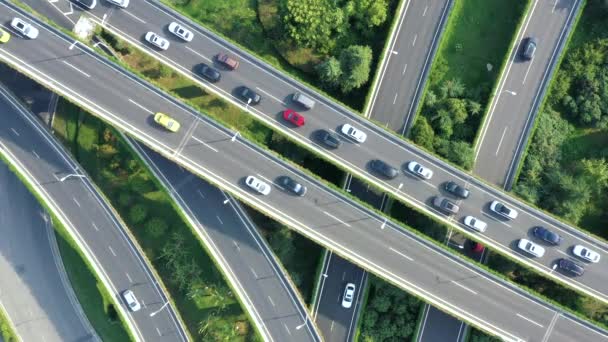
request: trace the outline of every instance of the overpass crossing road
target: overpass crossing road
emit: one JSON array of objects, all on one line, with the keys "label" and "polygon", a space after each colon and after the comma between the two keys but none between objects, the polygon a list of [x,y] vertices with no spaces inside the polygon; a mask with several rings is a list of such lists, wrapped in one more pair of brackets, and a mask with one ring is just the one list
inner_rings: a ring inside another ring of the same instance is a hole
[{"label": "overpass crossing road", "polygon": [[[297,230],[304,235],[452,314],[475,325],[511,341],[539,341],[549,335],[553,341],[567,341],[583,339],[587,341],[605,341],[607,337],[602,330],[576,318],[534,298],[525,292],[478,269],[473,265],[386,220],[381,216],[355,203],[343,195],[320,184],[311,177],[239,137],[131,74],[127,73],[46,24],[37,23],[41,35],[33,42],[16,37],[0,48],[0,57],[33,78],[76,102],[84,108],[130,134],[152,148],[274,218]],[[281,175],[288,175],[301,181],[308,189],[306,197],[291,196],[275,186],[269,196],[260,196],[246,189],[242,181],[249,173],[271,182]],[[174,135],[153,124],[152,115],[157,111],[169,113],[182,123],[182,130]],[[0,2],[0,23],[5,23],[14,15],[35,19],[16,7]]]},{"label": "overpass crossing road", "polygon": [[[10,160],[17,170],[35,183],[34,188],[56,212],[59,218],[75,240],[118,305],[136,341],[184,341],[188,340],[172,306],[168,306],[153,317],[148,316],[160,308],[167,300],[145,261],[126,233],[126,229],[113,214],[111,209],[88,179],[68,175],[82,174],[77,165],[31,113],[26,110],[11,94],[6,94],[14,115],[9,115],[7,111],[2,117],[3,123],[0,130],[0,153]],[[144,307],[139,312],[129,312],[120,295],[125,289],[132,289]]]},{"label": "overpass crossing road", "polygon": [[[251,113],[269,125],[339,165],[352,174],[377,186],[384,191],[469,235],[473,233],[461,223],[466,214],[484,219],[489,224],[485,234],[475,234],[475,239],[543,273],[547,276],[608,303],[608,262],[589,265],[583,277],[572,278],[552,269],[557,259],[571,256],[571,246],[578,244],[585,245],[599,252],[603,260],[608,260],[608,244],[577,229],[533,207],[423,151],[412,144],[384,130],[367,120],[324,98],[251,56],[243,52],[153,0],[133,0],[127,9],[116,8],[103,1],[87,15],[104,22],[104,27],[214,92]],[[543,226],[560,233],[564,238],[562,246],[549,248],[543,258],[533,259],[517,251],[515,245],[519,239],[530,235],[533,226]],[[469,187],[472,196],[465,201],[459,201],[460,213],[455,217],[446,217],[431,205],[432,196],[441,193],[441,185],[450,180],[454,180]],[[314,138],[318,129],[337,129],[346,122],[364,130],[368,136],[365,144],[358,144],[347,141],[337,150],[327,150],[320,146]],[[404,170],[407,162],[414,160],[434,170],[433,180],[423,182],[405,171],[391,181],[377,178],[369,171],[369,161],[380,157],[389,164]],[[224,73],[221,82],[210,85],[194,72],[201,62],[211,63],[213,56],[220,51],[227,51],[240,58],[241,64],[238,70]],[[291,105],[291,94],[301,90],[317,100],[315,109],[306,112],[307,124],[297,129],[288,126],[281,118],[281,111]],[[520,213],[516,221],[506,222],[493,215],[489,209],[489,203],[496,199],[511,205]],[[190,24],[195,38],[189,44],[179,40],[166,32],[166,25],[175,20]],[[264,97],[257,107],[248,106],[232,95],[242,84],[254,88]],[[142,41],[146,31],[155,31],[167,37],[172,46],[162,53],[152,49]],[[23,42],[9,44],[3,49],[7,52]],[[41,46],[40,39],[27,43],[32,46]],[[171,138],[165,137],[167,144]]]}]

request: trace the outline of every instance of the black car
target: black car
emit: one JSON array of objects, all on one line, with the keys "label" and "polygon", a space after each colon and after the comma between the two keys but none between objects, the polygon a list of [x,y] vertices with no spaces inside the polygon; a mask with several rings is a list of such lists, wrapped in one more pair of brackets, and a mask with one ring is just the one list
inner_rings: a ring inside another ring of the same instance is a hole
[{"label": "black car", "polygon": [[543,227],[539,226],[533,228],[533,235],[537,238],[542,240],[552,245],[558,245],[562,242],[562,237],[558,234],[551,231]]},{"label": "black car", "polygon": [[584,273],[584,267],[568,259],[563,258],[558,260],[558,267],[563,271],[575,276],[582,276]]},{"label": "black car", "polygon": [[376,173],[381,175],[386,178],[391,179],[393,179],[397,177],[399,173],[399,171],[395,168],[391,166],[383,161],[378,159],[373,159],[375,160],[370,161],[369,165],[371,170],[372,170]]},{"label": "black car", "polygon": [[221,79],[221,73],[217,70],[205,64],[201,63],[199,69],[200,74],[209,81],[214,83],[217,82]]},{"label": "black car", "polygon": [[320,130],[317,134],[318,140],[325,145],[325,146],[329,148],[336,149],[340,147],[342,143],[338,135],[329,131],[325,130]]},{"label": "black car", "polygon": [[469,190],[459,185],[456,182],[450,181],[446,183],[445,182],[444,189],[448,192],[449,192],[455,196],[461,198],[465,199],[468,198],[470,193]]},{"label": "black car", "polygon": [[241,98],[244,101],[251,105],[258,105],[261,100],[261,96],[251,89],[245,86],[244,86],[239,90],[238,94]]},{"label": "black car", "polygon": [[521,57],[526,60],[531,60],[533,57],[535,53],[537,47],[537,43],[536,39],[532,37],[528,37],[523,41],[522,46],[521,53]]},{"label": "black car", "polygon": [[299,196],[304,196],[307,190],[307,188],[293,179],[288,176],[280,176],[277,181],[278,185],[279,185],[285,189]]}]

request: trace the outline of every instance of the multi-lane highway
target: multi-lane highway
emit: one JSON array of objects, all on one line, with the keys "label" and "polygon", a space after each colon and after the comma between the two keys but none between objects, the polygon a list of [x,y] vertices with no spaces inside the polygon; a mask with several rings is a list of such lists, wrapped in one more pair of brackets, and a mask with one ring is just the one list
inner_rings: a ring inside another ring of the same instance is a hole
[{"label": "multi-lane highway", "polygon": [[421,95],[426,77],[439,41],[440,33],[447,19],[452,0],[427,1],[423,0],[402,1],[405,8],[401,14],[395,35],[391,37],[385,59],[380,65],[378,83],[374,88],[365,115],[385,127],[395,131],[402,135],[406,134],[413,123],[419,96]]},{"label": "multi-lane highway", "polygon": [[[123,71],[47,25],[37,24],[41,34],[34,42],[16,38],[0,48],[0,57],[25,73],[69,98],[96,115],[101,117],[178,163],[219,186],[272,217],[290,226],[309,238],[331,249],[405,289],[413,292],[446,311],[508,340],[540,340],[546,335],[557,341],[569,341],[581,336],[590,341],[602,341],[607,337],[598,329],[535,299],[511,285],[503,283],[431,244],[332,190],[328,189],[294,167],[288,165],[225,129],[132,75]],[[298,180],[309,189],[305,197],[292,196],[275,185],[268,196],[258,195],[245,187],[243,180],[250,173],[271,183],[279,176],[288,175]],[[183,125],[179,133],[172,134],[153,124],[152,115],[157,111],[169,113]],[[29,16],[23,12],[0,1],[0,22],[4,23],[14,15]],[[420,184],[411,178],[403,178],[412,184]]]},{"label": "multi-lane highway", "polygon": [[310,319],[305,305],[283,271],[278,261],[246,213],[234,199],[212,185],[144,146],[133,141],[133,145],[155,174],[168,189],[175,200],[208,247],[217,263],[222,267],[227,278],[233,285],[253,320],[258,326],[259,330],[265,341],[322,341]]},{"label": "multi-lane highway", "polygon": [[[171,305],[151,318],[150,314],[160,308],[166,302],[166,298],[141,255],[120,222],[89,180],[75,175],[82,175],[77,164],[72,161],[60,145],[18,101],[9,94],[5,94],[16,115],[3,115],[3,124],[0,133],[0,151],[18,171],[34,184],[34,189],[47,203],[71,234],[116,302],[135,338],[140,341],[186,341],[187,337]],[[132,289],[142,304],[142,310],[135,312],[129,312],[119,293],[127,289]]]},{"label": "multi-lane highway", "polygon": [[[402,140],[363,118],[324,98],[251,56],[236,50],[228,43],[199,27],[191,26],[195,36],[192,42],[186,43],[170,35],[166,30],[167,24],[174,20],[187,22],[186,18],[180,17],[153,0],[131,1],[128,9],[120,9],[102,1],[89,15],[104,23],[105,27],[229,101],[242,107],[269,125],[326,157],[355,175],[368,181],[413,206],[466,233],[472,233],[460,223],[465,215],[472,215],[487,221],[488,227],[486,233],[475,237],[494,249],[510,256],[548,276],[608,303],[608,262],[588,266],[584,276],[575,279],[551,270],[557,259],[570,256],[571,245],[582,244],[597,250],[605,260],[608,256],[608,244],[592,237],[520,201]],[[535,226],[544,226],[560,233],[565,238],[562,247],[549,248],[544,258],[534,259],[517,251],[515,245],[519,239],[530,235],[530,229]],[[431,206],[431,197],[440,193],[440,185],[450,180],[455,180],[470,187],[472,195],[465,201],[459,201],[460,212],[455,218],[447,218]],[[368,169],[369,161],[379,157],[397,168],[404,169],[408,161],[416,160],[435,171],[431,181],[421,181],[407,172],[390,181],[377,178]],[[345,123],[349,123],[367,132],[367,141],[361,145],[347,141],[337,150],[325,150],[315,139],[315,132],[321,128],[337,130]],[[201,62],[212,63],[213,57],[218,51],[228,51],[242,61],[239,69],[231,72],[224,71],[222,81],[216,84],[209,84],[193,72]],[[295,129],[282,121],[280,111],[292,105],[291,94],[297,91],[303,91],[317,100],[315,108],[304,113],[308,120],[305,126]],[[489,211],[489,203],[496,198],[514,207],[519,213],[519,217],[510,223],[499,219]],[[257,107],[248,106],[233,96],[234,90],[245,84],[255,89],[264,97]],[[143,35],[151,29],[170,39],[171,47],[162,53],[150,48],[143,40]],[[7,44],[4,49],[7,53],[24,42]],[[9,55],[5,53],[3,58],[15,60],[27,55]],[[29,45],[39,46],[39,39]],[[87,71],[82,70],[81,76],[86,78]],[[59,79],[69,77],[63,74]]]},{"label": "multi-lane highway", "polygon": [[[576,12],[582,1],[578,0],[534,0],[531,8],[518,34],[509,58],[508,64],[497,88],[476,147],[475,173],[487,181],[509,189],[535,118],[538,107],[542,99],[545,88],[551,78],[552,72],[576,16]],[[521,57],[524,40],[531,37],[537,39],[537,48],[533,59],[528,61]]]}]

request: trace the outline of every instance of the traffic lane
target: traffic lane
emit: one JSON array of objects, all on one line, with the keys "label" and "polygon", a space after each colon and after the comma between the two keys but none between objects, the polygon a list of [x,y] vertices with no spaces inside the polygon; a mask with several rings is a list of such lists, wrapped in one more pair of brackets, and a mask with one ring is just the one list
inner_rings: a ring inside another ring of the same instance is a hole
[{"label": "traffic lane", "polygon": [[[319,305],[315,314],[315,318],[320,329],[324,332],[325,341],[351,341],[354,336],[352,329],[356,326],[353,322],[361,304],[364,279],[366,272],[362,269],[343,258],[330,252],[324,273],[321,286],[321,294],[319,298]],[[346,283],[353,283],[356,287],[352,307],[347,309],[341,306]]]},{"label": "traffic lane", "polygon": [[416,342],[454,341],[459,342],[465,326],[466,324],[442,311],[426,304],[423,324],[421,328],[420,334]]},{"label": "traffic lane", "polygon": [[277,341],[290,340],[298,340],[307,341],[320,339],[308,325],[306,329],[293,329],[305,320],[306,310],[298,299],[294,289],[289,285],[273,256],[263,241],[257,241],[255,227],[249,220],[230,203],[223,203],[227,198],[225,194],[217,188],[179,167],[174,163],[145,147],[137,144],[138,147],[171,185],[190,214],[199,224],[199,228],[212,239],[212,244],[219,252],[246,293],[247,299],[253,303],[252,308],[264,323],[269,334]]},{"label": "traffic lane", "polygon": [[440,1],[410,1],[404,20],[400,28],[392,51],[387,51],[388,55],[385,69],[381,71],[381,77],[376,96],[373,100],[369,117],[374,120],[397,132],[401,133],[406,122],[410,120],[409,116],[413,114],[413,103],[417,93],[420,89],[424,72],[430,59],[430,55],[443,19],[445,15],[448,0]]},{"label": "traffic lane", "polygon": [[[32,124],[20,115],[5,116],[5,130],[0,130],[0,137],[4,146],[14,154],[37,180],[39,185],[56,200],[60,200],[63,212],[67,214],[72,226],[81,228],[78,232],[84,240],[89,251],[100,265],[113,264],[111,268],[101,269],[116,288],[115,296],[119,305],[125,305],[118,293],[132,283],[139,287],[138,297],[143,301],[152,304],[161,301],[157,294],[155,301],[153,287],[146,288],[153,282],[144,271],[131,246],[126,246],[125,237],[120,237],[118,225],[110,216],[109,210],[103,206],[100,199],[93,196],[91,186],[80,181],[59,182],[59,178],[74,172],[72,163],[60,156],[54,148],[30,127],[24,127]],[[167,313],[156,315],[153,321],[141,310],[134,316],[141,333],[157,338],[156,327],[160,328],[168,339],[176,338],[170,332],[176,329],[166,328],[166,323],[173,325],[172,320]],[[69,215],[78,211],[81,215]],[[31,145],[36,146],[35,150],[31,150]],[[87,208],[86,212],[81,208]]]},{"label": "traffic lane", "polygon": [[[385,137],[378,135],[376,136],[370,136],[364,148],[360,148],[362,146],[354,143],[344,145],[351,145],[350,148],[343,147],[341,150],[358,150],[359,153],[354,153],[358,151],[356,151],[350,154],[359,157],[356,163],[351,163],[351,161],[343,160],[341,161],[353,167],[357,167],[357,164],[361,164],[366,165],[368,160],[370,159],[370,156],[375,155],[375,151],[376,149],[372,147],[370,149],[370,145],[381,145],[385,141]],[[310,125],[307,125],[306,128],[301,129],[304,135],[308,134],[309,141],[313,141],[314,132],[316,132],[316,128],[310,128]],[[334,129],[339,130],[339,127],[345,122],[339,121],[341,117],[335,117],[339,120],[334,120],[328,123],[328,127],[334,127]],[[512,240],[507,241],[502,241],[500,245],[504,249],[502,250],[508,253],[513,251],[506,247]],[[420,203],[422,201],[410,198],[410,201],[416,202]],[[429,202],[428,201],[428,195],[424,194],[423,193],[422,197],[427,197],[425,201]],[[129,15],[125,15],[125,18],[130,17],[133,22],[133,16]],[[376,138],[375,141],[370,141],[370,138]],[[513,256],[519,256],[518,254],[512,253]],[[403,192],[399,192],[398,194],[403,196]],[[369,153],[360,153],[361,151],[367,152]],[[332,118],[327,118],[326,122],[327,121]],[[595,287],[595,284],[590,286]],[[603,290],[598,291],[600,292],[604,292]],[[276,116],[280,115],[278,112]],[[353,123],[353,121],[350,122]]]},{"label": "traffic lane", "polygon": [[[476,173],[485,179],[499,185],[503,185],[510,170],[511,163],[534,105],[539,99],[539,92],[545,83],[548,70],[555,60],[558,46],[563,39],[575,7],[576,0],[561,0],[561,8],[554,8],[555,1],[541,0],[533,7],[524,31],[521,35],[510,63],[502,90],[499,94],[485,134],[480,144]],[[522,42],[529,37],[534,37],[537,41],[538,47],[534,58],[528,61],[521,59]]]},{"label": "traffic lane", "polygon": [[604,342],[608,341],[608,335],[605,331],[601,331],[592,326],[587,326],[573,320],[559,313],[552,321],[553,325],[546,332],[544,341],[577,341]]}]

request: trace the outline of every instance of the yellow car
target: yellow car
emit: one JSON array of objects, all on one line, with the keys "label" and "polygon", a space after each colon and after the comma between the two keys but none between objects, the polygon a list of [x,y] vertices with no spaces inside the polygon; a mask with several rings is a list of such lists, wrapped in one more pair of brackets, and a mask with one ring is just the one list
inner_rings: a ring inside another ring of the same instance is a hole
[{"label": "yellow car", "polygon": [[154,118],[155,122],[172,132],[177,132],[180,128],[180,123],[175,120],[166,114],[158,112],[154,116]]},{"label": "yellow car", "polygon": [[10,38],[10,34],[7,32],[1,29],[0,30],[0,43],[6,43],[8,42]]}]

